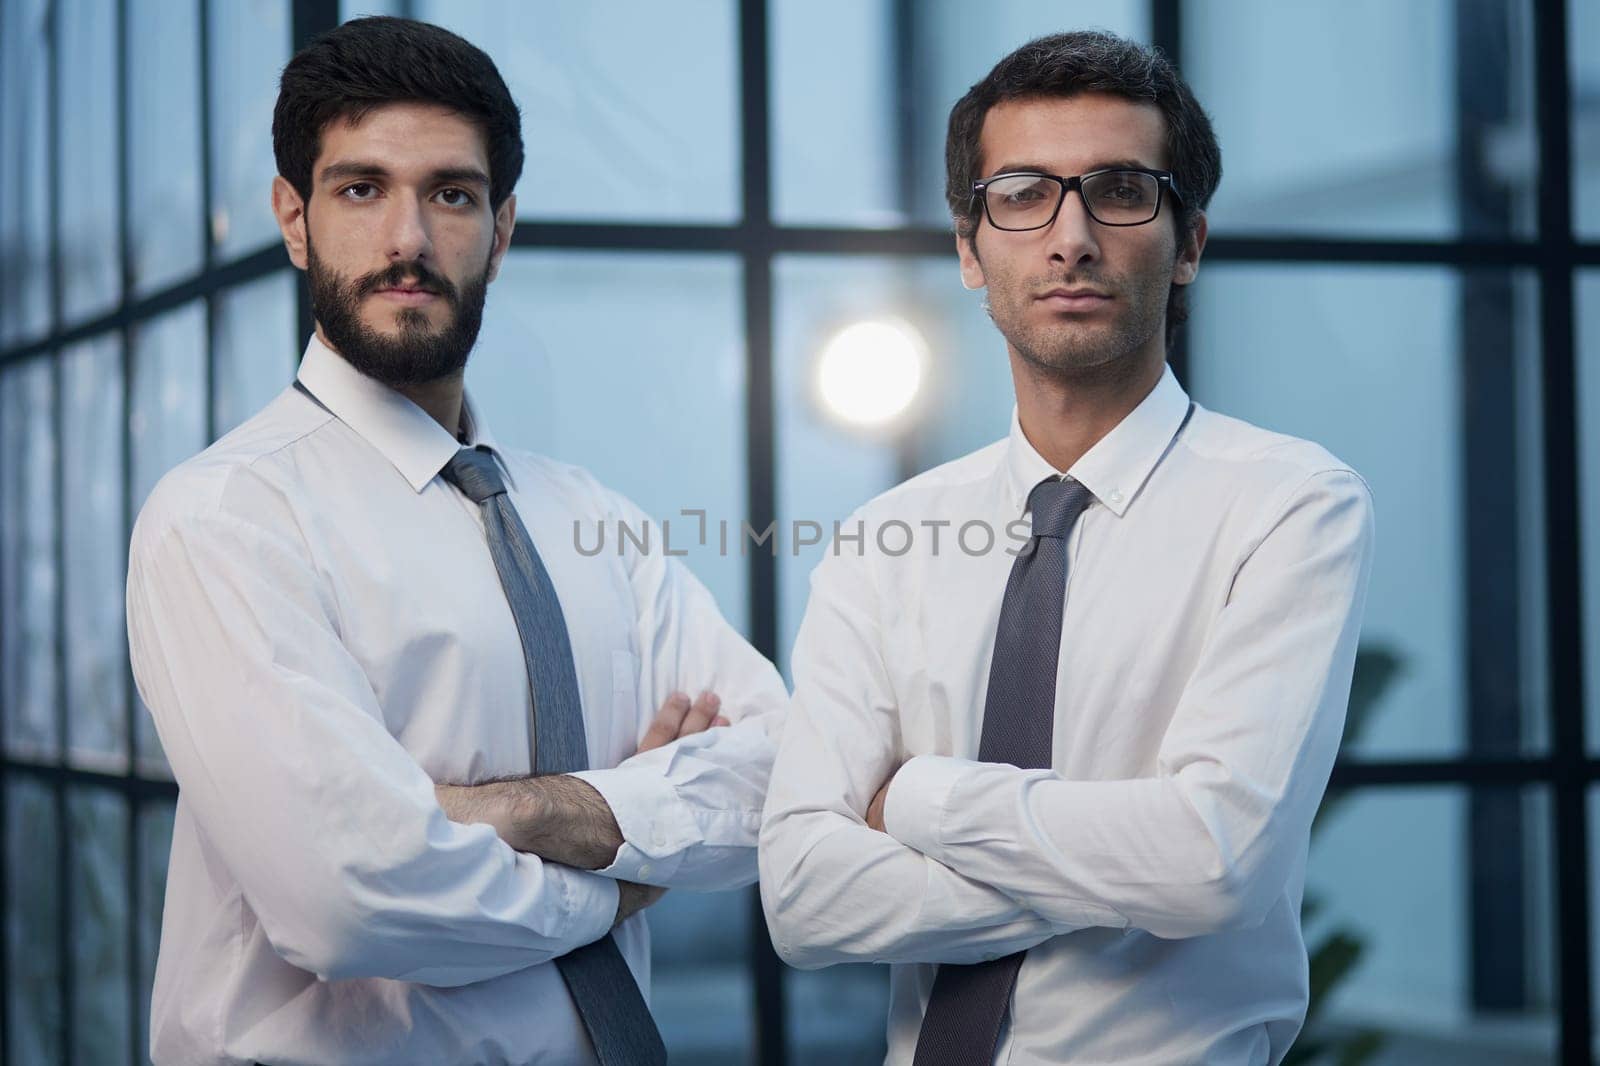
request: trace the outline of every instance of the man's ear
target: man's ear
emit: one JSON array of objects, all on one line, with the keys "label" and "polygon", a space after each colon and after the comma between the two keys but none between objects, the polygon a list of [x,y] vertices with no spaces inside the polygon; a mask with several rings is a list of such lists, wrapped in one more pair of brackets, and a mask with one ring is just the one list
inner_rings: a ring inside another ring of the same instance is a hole
[{"label": "man's ear", "polygon": [[272,185],[272,210],[279,226],[286,249],[294,266],[303,271],[307,269],[307,241],[305,204],[299,193],[287,179],[280,175],[274,178]]},{"label": "man's ear", "polygon": [[486,282],[491,282],[496,278],[502,261],[508,249],[515,223],[516,197],[514,193],[507,196],[505,201],[495,213],[494,236],[489,265],[486,275]]},{"label": "man's ear", "polygon": [[[969,237],[956,236],[956,244],[963,287],[969,290],[977,290],[985,287],[986,283],[982,265],[975,248],[976,230]],[[957,220],[958,227],[962,224],[962,220]]]},{"label": "man's ear", "polygon": [[1185,285],[1192,283],[1197,275],[1207,235],[1207,221],[1204,213],[1199,213],[1193,226],[1179,248],[1175,262],[1172,280],[1174,284]]}]

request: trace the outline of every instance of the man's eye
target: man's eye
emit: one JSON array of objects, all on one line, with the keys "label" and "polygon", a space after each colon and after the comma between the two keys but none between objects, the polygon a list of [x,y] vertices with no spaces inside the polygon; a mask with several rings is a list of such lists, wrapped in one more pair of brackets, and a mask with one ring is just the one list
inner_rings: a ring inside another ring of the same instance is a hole
[{"label": "man's eye", "polygon": [[341,193],[344,197],[358,201],[371,199],[376,192],[376,187],[370,183],[362,182],[357,182],[345,188]]},{"label": "man's eye", "polygon": [[457,188],[447,188],[440,191],[438,195],[443,203],[447,206],[458,207],[470,205],[473,201],[472,196],[464,190]]},{"label": "man's eye", "polygon": [[1036,186],[1010,192],[1005,195],[1005,199],[1011,203],[1021,205],[1036,202],[1046,197],[1043,190]]}]

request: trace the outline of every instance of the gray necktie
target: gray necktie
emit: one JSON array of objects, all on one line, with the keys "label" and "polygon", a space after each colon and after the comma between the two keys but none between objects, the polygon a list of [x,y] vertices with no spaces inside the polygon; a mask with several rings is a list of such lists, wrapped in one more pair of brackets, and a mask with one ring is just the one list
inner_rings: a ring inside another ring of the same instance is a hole
[{"label": "gray necktie", "polygon": [[[1011,764],[1023,769],[1051,767],[1056,678],[1061,637],[1067,567],[1067,538],[1092,495],[1076,481],[1051,479],[1039,483],[1029,495],[1033,538],[1015,560],[1005,590],[989,677],[978,760]],[[1025,953],[1021,952],[975,965],[940,965],[918,1037],[913,1066],[988,1066],[993,1063],[999,1034]]]},{"label": "gray necktie", "polygon": [[[492,454],[487,448],[462,448],[447,465],[442,475],[481,507],[489,549],[521,639],[533,704],[534,768],[535,775],[567,773],[588,768],[586,740],[575,667],[567,626],[555,589],[531,539],[511,503]],[[603,1066],[627,1066],[666,1063],[666,1050],[641,993],[611,934],[554,960]]]}]

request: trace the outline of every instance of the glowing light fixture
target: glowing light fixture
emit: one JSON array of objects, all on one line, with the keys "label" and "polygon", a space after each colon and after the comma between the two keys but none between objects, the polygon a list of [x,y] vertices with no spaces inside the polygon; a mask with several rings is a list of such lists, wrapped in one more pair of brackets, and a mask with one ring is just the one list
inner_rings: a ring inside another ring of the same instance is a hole
[{"label": "glowing light fixture", "polygon": [[927,347],[920,333],[908,322],[892,318],[857,322],[842,329],[824,346],[816,366],[816,387],[826,414],[839,421],[863,429],[881,429],[889,426],[914,404],[926,373]]}]

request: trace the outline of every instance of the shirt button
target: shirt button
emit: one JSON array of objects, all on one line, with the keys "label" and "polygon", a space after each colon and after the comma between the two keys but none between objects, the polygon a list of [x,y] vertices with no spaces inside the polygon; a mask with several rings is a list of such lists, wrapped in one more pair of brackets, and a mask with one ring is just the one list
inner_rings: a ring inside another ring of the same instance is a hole
[{"label": "shirt button", "polygon": [[642,878],[648,878],[651,874],[653,869],[651,865],[647,863],[640,866],[638,870],[638,876]]},{"label": "shirt button", "polygon": [[1108,501],[1114,504],[1120,503],[1124,496],[1118,491],[1114,491],[1109,494]]}]

